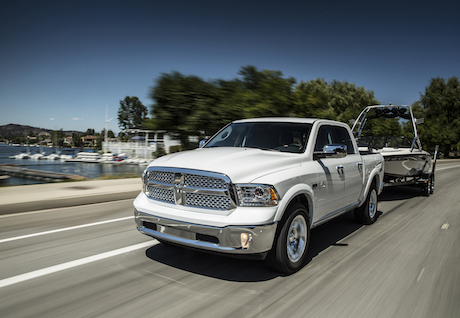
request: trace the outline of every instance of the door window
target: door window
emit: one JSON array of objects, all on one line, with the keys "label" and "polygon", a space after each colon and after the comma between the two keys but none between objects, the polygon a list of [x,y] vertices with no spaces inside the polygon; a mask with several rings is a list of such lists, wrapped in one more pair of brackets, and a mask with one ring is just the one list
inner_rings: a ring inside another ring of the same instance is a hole
[{"label": "door window", "polygon": [[324,125],[319,128],[319,130],[315,146],[315,151],[319,151],[319,152],[323,151],[324,146],[335,143],[334,142],[334,140],[332,132],[331,127],[326,125]]}]

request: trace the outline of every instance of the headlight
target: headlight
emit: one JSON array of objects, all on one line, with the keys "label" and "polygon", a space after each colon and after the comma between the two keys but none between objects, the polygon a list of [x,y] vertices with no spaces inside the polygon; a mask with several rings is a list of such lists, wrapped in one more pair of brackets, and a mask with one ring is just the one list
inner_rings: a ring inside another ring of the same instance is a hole
[{"label": "headlight", "polygon": [[238,198],[239,206],[250,206],[254,207],[269,206],[273,206],[277,205],[280,198],[276,191],[274,187],[270,185],[256,184],[237,184],[235,185]]}]

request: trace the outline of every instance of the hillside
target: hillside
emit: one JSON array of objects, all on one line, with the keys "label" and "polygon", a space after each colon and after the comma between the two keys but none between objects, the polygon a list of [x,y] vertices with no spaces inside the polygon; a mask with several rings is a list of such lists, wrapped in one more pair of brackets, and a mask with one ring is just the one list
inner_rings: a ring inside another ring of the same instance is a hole
[{"label": "hillside", "polygon": [[[37,135],[42,132],[46,132],[50,133],[54,130],[50,129],[46,129],[35,127],[23,125],[13,124],[7,124],[9,125],[4,125],[0,126],[0,137],[15,136],[27,136],[31,130],[35,135]],[[76,131],[63,131],[64,134],[71,136],[73,134],[71,133],[83,134],[82,132]]]}]

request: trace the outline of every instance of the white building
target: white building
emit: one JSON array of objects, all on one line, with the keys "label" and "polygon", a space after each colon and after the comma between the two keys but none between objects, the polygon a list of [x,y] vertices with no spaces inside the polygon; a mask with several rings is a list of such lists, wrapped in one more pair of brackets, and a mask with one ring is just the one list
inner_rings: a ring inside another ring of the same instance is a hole
[{"label": "white building", "polygon": [[150,159],[155,158],[155,152],[162,147],[168,154],[171,146],[176,146],[180,145],[180,141],[172,139],[169,135],[165,134],[164,131],[156,131],[136,129],[128,129],[123,132],[134,133],[137,135],[127,142],[115,141],[103,141],[102,150],[107,153],[108,152],[119,154],[123,154],[130,158],[145,158]]}]

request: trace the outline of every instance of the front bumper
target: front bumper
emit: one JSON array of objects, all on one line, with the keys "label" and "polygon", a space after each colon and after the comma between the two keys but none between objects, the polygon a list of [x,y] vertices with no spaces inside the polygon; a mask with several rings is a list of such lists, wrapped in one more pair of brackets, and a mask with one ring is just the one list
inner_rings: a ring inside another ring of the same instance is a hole
[{"label": "front bumper", "polygon": [[142,233],[160,240],[188,247],[196,248],[204,250],[229,254],[243,255],[258,254],[262,254],[267,252],[272,248],[277,226],[277,222],[271,224],[252,226],[236,226],[216,227],[182,222],[164,218],[141,212],[135,209],[135,219],[138,230]]}]

